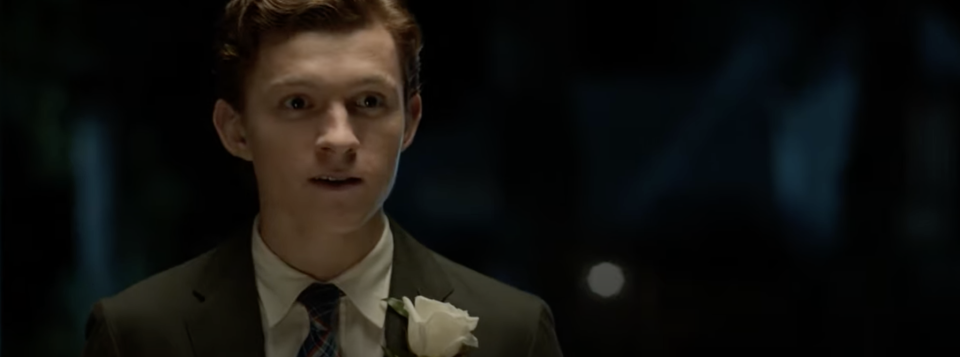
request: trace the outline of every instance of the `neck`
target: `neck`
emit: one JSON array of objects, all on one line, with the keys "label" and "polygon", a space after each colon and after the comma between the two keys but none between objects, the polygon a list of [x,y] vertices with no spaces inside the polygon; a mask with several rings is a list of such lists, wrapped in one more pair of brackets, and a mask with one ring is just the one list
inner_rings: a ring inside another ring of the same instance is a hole
[{"label": "neck", "polygon": [[259,232],[264,242],[279,258],[292,267],[320,281],[330,281],[361,261],[379,242],[387,223],[381,209],[358,229],[348,232],[330,232],[311,222],[306,222],[292,215],[262,208],[259,219]]}]

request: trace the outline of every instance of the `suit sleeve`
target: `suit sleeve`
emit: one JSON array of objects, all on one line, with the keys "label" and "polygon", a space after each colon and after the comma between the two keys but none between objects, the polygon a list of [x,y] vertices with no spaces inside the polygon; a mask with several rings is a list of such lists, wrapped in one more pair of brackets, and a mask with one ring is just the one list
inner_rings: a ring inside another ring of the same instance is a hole
[{"label": "suit sleeve", "polygon": [[533,343],[527,357],[562,357],[561,349],[557,337],[554,326],[554,321],[552,313],[549,307],[546,303],[541,301],[541,306],[540,317],[537,325],[537,329],[534,333]]},{"label": "suit sleeve", "polygon": [[106,316],[104,311],[103,302],[101,301],[95,304],[91,313],[87,321],[85,334],[86,342],[81,357],[120,357],[109,321]]}]

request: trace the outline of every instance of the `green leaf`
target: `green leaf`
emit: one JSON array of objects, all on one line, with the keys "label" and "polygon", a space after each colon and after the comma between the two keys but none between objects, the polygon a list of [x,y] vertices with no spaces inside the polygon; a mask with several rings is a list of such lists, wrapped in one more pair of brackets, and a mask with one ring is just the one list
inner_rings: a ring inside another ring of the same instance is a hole
[{"label": "green leaf", "polygon": [[410,317],[406,309],[402,300],[395,298],[387,298],[386,301],[389,307],[396,311],[401,315],[405,317]]}]

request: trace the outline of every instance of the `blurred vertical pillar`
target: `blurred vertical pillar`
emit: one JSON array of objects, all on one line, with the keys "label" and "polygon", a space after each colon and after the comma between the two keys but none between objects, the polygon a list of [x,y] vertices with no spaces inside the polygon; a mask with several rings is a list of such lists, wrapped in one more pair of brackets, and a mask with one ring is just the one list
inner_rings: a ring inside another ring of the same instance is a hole
[{"label": "blurred vertical pillar", "polygon": [[[77,277],[84,306],[92,306],[93,302],[102,297],[113,293],[114,285],[113,266],[113,220],[113,180],[110,137],[106,126],[107,122],[95,115],[87,115],[79,118],[75,123],[71,139],[71,162],[75,187],[75,196],[74,223],[76,227],[76,245]],[[77,321],[82,327],[84,321]]]},{"label": "blurred vertical pillar", "polygon": [[802,90],[800,96],[785,104],[774,116],[773,132],[771,136],[774,194],[787,225],[785,235],[794,249],[802,253],[804,258],[822,258],[832,252],[836,246],[837,224],[840,212],[841,190],[843,171],[847,161],[850,132],[859,92],[858,79],[851,65],[855,40],[849,36],[837,36],[841,40],[833,44],[833,52],[828,54],[830,63],[822,76]]}]

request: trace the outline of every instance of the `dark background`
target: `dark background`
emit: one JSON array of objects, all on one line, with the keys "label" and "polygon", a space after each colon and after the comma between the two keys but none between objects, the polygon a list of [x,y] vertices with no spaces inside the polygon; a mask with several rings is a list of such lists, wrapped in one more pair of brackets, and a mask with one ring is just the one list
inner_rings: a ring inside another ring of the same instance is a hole
[{"label": "dark background", "polygon": [[[413,1],[411,6],[425,33],[423,65],[425,115],[415,144],[405,155],[388,211],[425,244],[450,258],[544,298],[553,310],[566,356],[822,355],[877,356],[960,355],[960,250],[957,245],[957,119],[960,114],[960,33],[957,1],[621,1],[493,0],[489,1]],[[250,167],[225,153],[212,126],[212,38],[223,1],[153,1],[3,0],[0,4],[0,113],[2,117],[0,250],[2,345],[3,356],[78,356],[86,317],[95,300],[209,249],[224,230],[250,221],[257,209]],[[587,269],[605,260],[623,268],[624,289],[609,299],[588,290]]]}]

